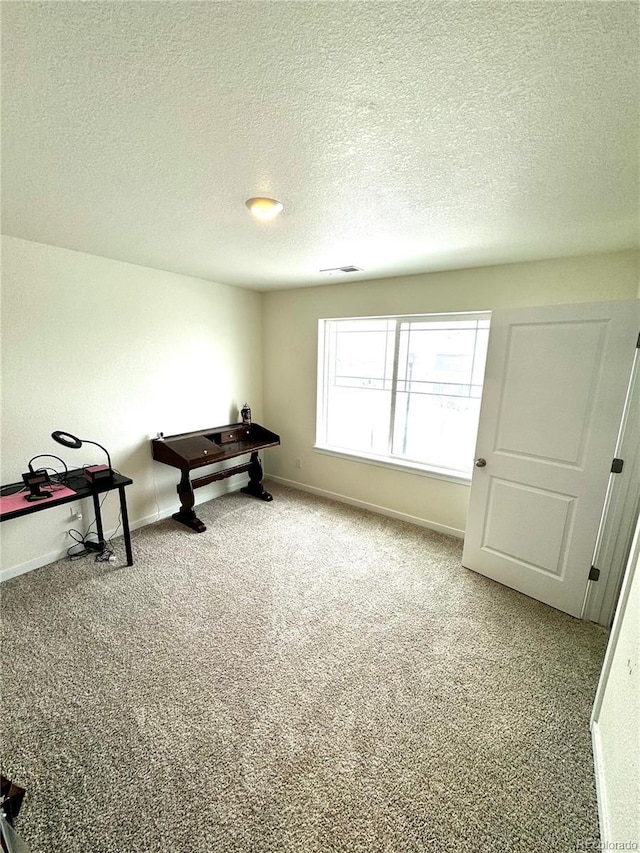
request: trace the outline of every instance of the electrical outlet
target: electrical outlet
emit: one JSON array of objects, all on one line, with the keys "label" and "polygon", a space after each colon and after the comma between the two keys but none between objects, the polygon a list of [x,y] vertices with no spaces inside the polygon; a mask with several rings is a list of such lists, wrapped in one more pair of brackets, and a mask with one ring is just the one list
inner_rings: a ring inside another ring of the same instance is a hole
[{"label": "electrical outlet", "polygon": [[302,462],[301,458],[296,458],[295,461],[295,465],[296,469],[301,469],[302,467]]},{"label": "electrical outlet", "polygon": [[75,521],[82,520],[83,516],[81,508],[78,505],[77,507],[73,507],[71,513],[71,519]]}]

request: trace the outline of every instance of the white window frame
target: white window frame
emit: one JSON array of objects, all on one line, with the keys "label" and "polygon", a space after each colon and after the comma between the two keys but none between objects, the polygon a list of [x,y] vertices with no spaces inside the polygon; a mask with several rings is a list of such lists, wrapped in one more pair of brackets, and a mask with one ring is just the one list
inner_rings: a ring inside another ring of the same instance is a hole
[{"label": "white window frame", "polygon": [[327,384],[325,379],[329,374],[329,356],[327,344],[327,324],[334,321],[396,321],[396,352],[394,356],[394,372],[391,390],[391,422],[395,416],[397,388],[396,378],[397,372],[397,352],[399,337],[397,330],[402,322],[433,322],[491,320],[491,311],[478,311],[473,312],[437,313],[414,315],[393,315],[322,318],[318,321],[317,401],[316,412],[316,442],[313,449],[319,453],[363,463],[448,481],[470,486],[472,473],[452,471],[446,468],[385,455],[377,455],[358,450],[336,448],[320,441],[318,437],[325,432],[327,401]]}]

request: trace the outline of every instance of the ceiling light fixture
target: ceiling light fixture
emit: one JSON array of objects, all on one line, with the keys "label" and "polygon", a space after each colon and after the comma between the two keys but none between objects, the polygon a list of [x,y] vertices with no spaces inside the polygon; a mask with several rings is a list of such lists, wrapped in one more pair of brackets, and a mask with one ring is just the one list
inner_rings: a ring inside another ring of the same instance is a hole
[{"label": "ceiling light fixture", "polygon": [[283,211],[284,207],[282,203],[274,199],[263,197],[256,197],[248,199],[245,203],[254,217],[265,220],[269,220],[274,218]]}]

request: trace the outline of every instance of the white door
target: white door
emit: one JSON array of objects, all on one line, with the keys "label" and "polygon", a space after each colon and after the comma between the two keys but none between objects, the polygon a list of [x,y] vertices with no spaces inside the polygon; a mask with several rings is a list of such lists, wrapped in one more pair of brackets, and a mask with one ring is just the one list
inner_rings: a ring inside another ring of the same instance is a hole
[{"label": "white door", "polygon": [[640,300],[549,306],[493,312],[476,451],[462,565],[575,616],[580,617],[626,394],[640,330]]}]

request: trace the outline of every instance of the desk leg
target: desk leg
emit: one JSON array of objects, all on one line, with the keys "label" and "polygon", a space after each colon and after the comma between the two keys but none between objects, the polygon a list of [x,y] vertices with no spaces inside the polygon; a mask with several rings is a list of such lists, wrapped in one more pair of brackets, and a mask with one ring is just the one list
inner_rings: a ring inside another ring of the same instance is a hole
[{"label": "desk leg", "polygon": [[189,475],[189,469],[182,470],[182,476],[180,482],[177,487],[177,491],[181,502],[181,509],[172,515],[173,519],[183,524],[196,532],[200,533],[205,531],[206,527],[202,521],[198,519],[193,509],[195,502],[195,497],[194,490]]},{"label": "desk leg", "polygon": [[101,496],[97,493],[93,491],[92,495],[96,522],[96,527],[98,540],[104,547],[104,537],[99,497]]},{"label": "desk leg", "polygon": [[120,503],[121,511],[121,515],[123,530],[127,560],[127,566],[133,566],[133,561],[129,523],[127,505],[126,503],[125,486],[119,486]]},{"label": "desk leg", "polygon": [[263,476],[263,469],[257,452],[254,451],[251,455],[251,458],[248,470],[249,478],[249,484],[239,490],[242,492],[257,497],[265,501],[272,501],[272,495],[264,490],[262,482]]}]

